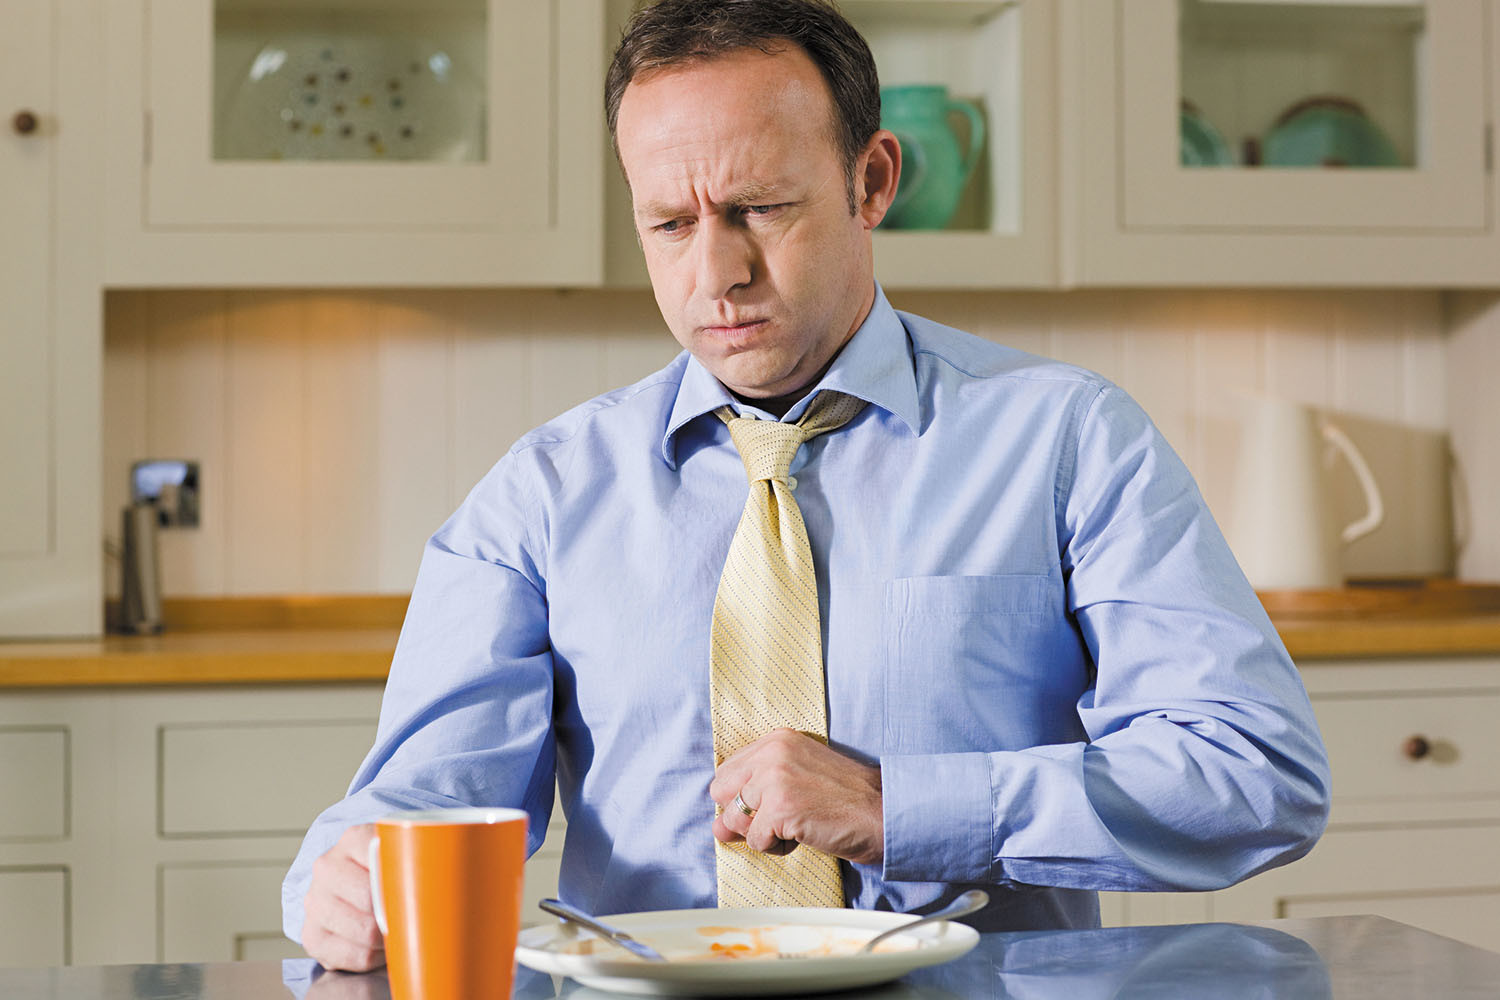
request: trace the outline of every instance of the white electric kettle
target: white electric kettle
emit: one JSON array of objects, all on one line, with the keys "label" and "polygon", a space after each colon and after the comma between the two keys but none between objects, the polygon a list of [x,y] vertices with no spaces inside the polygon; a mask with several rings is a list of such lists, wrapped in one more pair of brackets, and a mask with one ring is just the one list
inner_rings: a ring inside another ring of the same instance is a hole
[{"label": "white electric kettle", "polygon": [[[1311,408],[1288,400],[1262,395],[1241,394],[1245,417],[1228,538],[1233,552],[1256,590],[1330,588],[1342,585],[1339,554],[1342,547],[1374,531],[1384,519],[1384,506],[1379,489],[1363,455],[1343,431],[1327,418],[1320,421]],[[1339,526],[1331,504],[1326,469],[1339,454],[1350,463],[1366,499],[1367,514],[1350,524]]]}]

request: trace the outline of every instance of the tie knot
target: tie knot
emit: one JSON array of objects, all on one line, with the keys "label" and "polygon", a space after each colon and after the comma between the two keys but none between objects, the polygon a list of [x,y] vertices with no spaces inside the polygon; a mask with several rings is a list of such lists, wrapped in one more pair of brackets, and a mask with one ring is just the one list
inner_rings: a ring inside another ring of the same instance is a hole
[{"label": "tie knot", "polygon": [[787,480],[792,462],[798,449],[809,435],[801,426],[777,421],[759,420],[748,417],[736,417],[728,422],[728,429],[744,463],[748,480],[753,483],[762,480]]},{"label": "tie knot", "polygon": [[791,464],[799,447],[808,439],[838,428],[856,416],[865,405],[864,399],[825,389],[814,398],[799,421],[795,424],[737,416],[730,407],[722,407],[716,413],[726,424],[744,463],[749,481],[774,480],[787,481]]}]

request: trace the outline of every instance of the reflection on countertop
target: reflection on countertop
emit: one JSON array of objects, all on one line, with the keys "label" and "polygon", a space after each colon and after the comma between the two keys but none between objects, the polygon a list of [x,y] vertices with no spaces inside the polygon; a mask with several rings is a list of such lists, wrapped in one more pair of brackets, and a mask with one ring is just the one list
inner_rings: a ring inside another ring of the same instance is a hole
[{"label": "reflection on countertop", "polygon": [[[946,965],[920,970],[886,986],[838,994],[859,1000],[1001,1000],[1005,998],[1080,1000],[1176,997],[1212,998],[1275,997],[1279,1000],[1319,1000],[1345,996],[1373,1000],[1420,997],[1424,1000],[1492,995],[1500,981],[1500,955],[1378,917],[1350,916],[1276,921],[1260,924],[1203,924],[1076,931],[1011,932],[984,935],[977,949]],[[354,975],[325,972],[309,959],[286,961],[0,970],[0,996],[13,1000],[251,1000],[290,995],[301,1000],[389,1000],[385,974]],[[519,968],[513,995],[518,1000],[587,1000],[611,995]]]}]

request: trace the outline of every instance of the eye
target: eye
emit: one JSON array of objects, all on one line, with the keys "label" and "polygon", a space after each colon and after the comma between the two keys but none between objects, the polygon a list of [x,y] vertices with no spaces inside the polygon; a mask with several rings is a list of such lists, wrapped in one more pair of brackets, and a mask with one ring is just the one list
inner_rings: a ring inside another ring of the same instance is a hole
[{"label": "eye", "polygon": [[782,206],[775,204],[769,205],[753,205],[745,206],[744,211],[747,215],[756,216],[766,216]]},{"label": "eye", "polygon": [[671,219],[651,227],[652,231],[665,235],[674,235],[680,233],[686,228],[687,224],[685,220],[677,219]]}]

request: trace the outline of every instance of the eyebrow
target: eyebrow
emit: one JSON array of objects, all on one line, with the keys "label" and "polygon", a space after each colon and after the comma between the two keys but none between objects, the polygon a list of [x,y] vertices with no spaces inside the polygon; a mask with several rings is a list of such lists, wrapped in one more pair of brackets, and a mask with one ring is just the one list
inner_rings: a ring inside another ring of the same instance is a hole
[{"label": "eyebrow", "polygon": [[[762,204],[776,197],[776,186],[757,183],[747,183],[739,188],[721,204],[731,207],[741,207],[749,205]],[[653,200],[643,203],[636,213],[644,218],[672,218],[682,213],[681,203]]]}]

